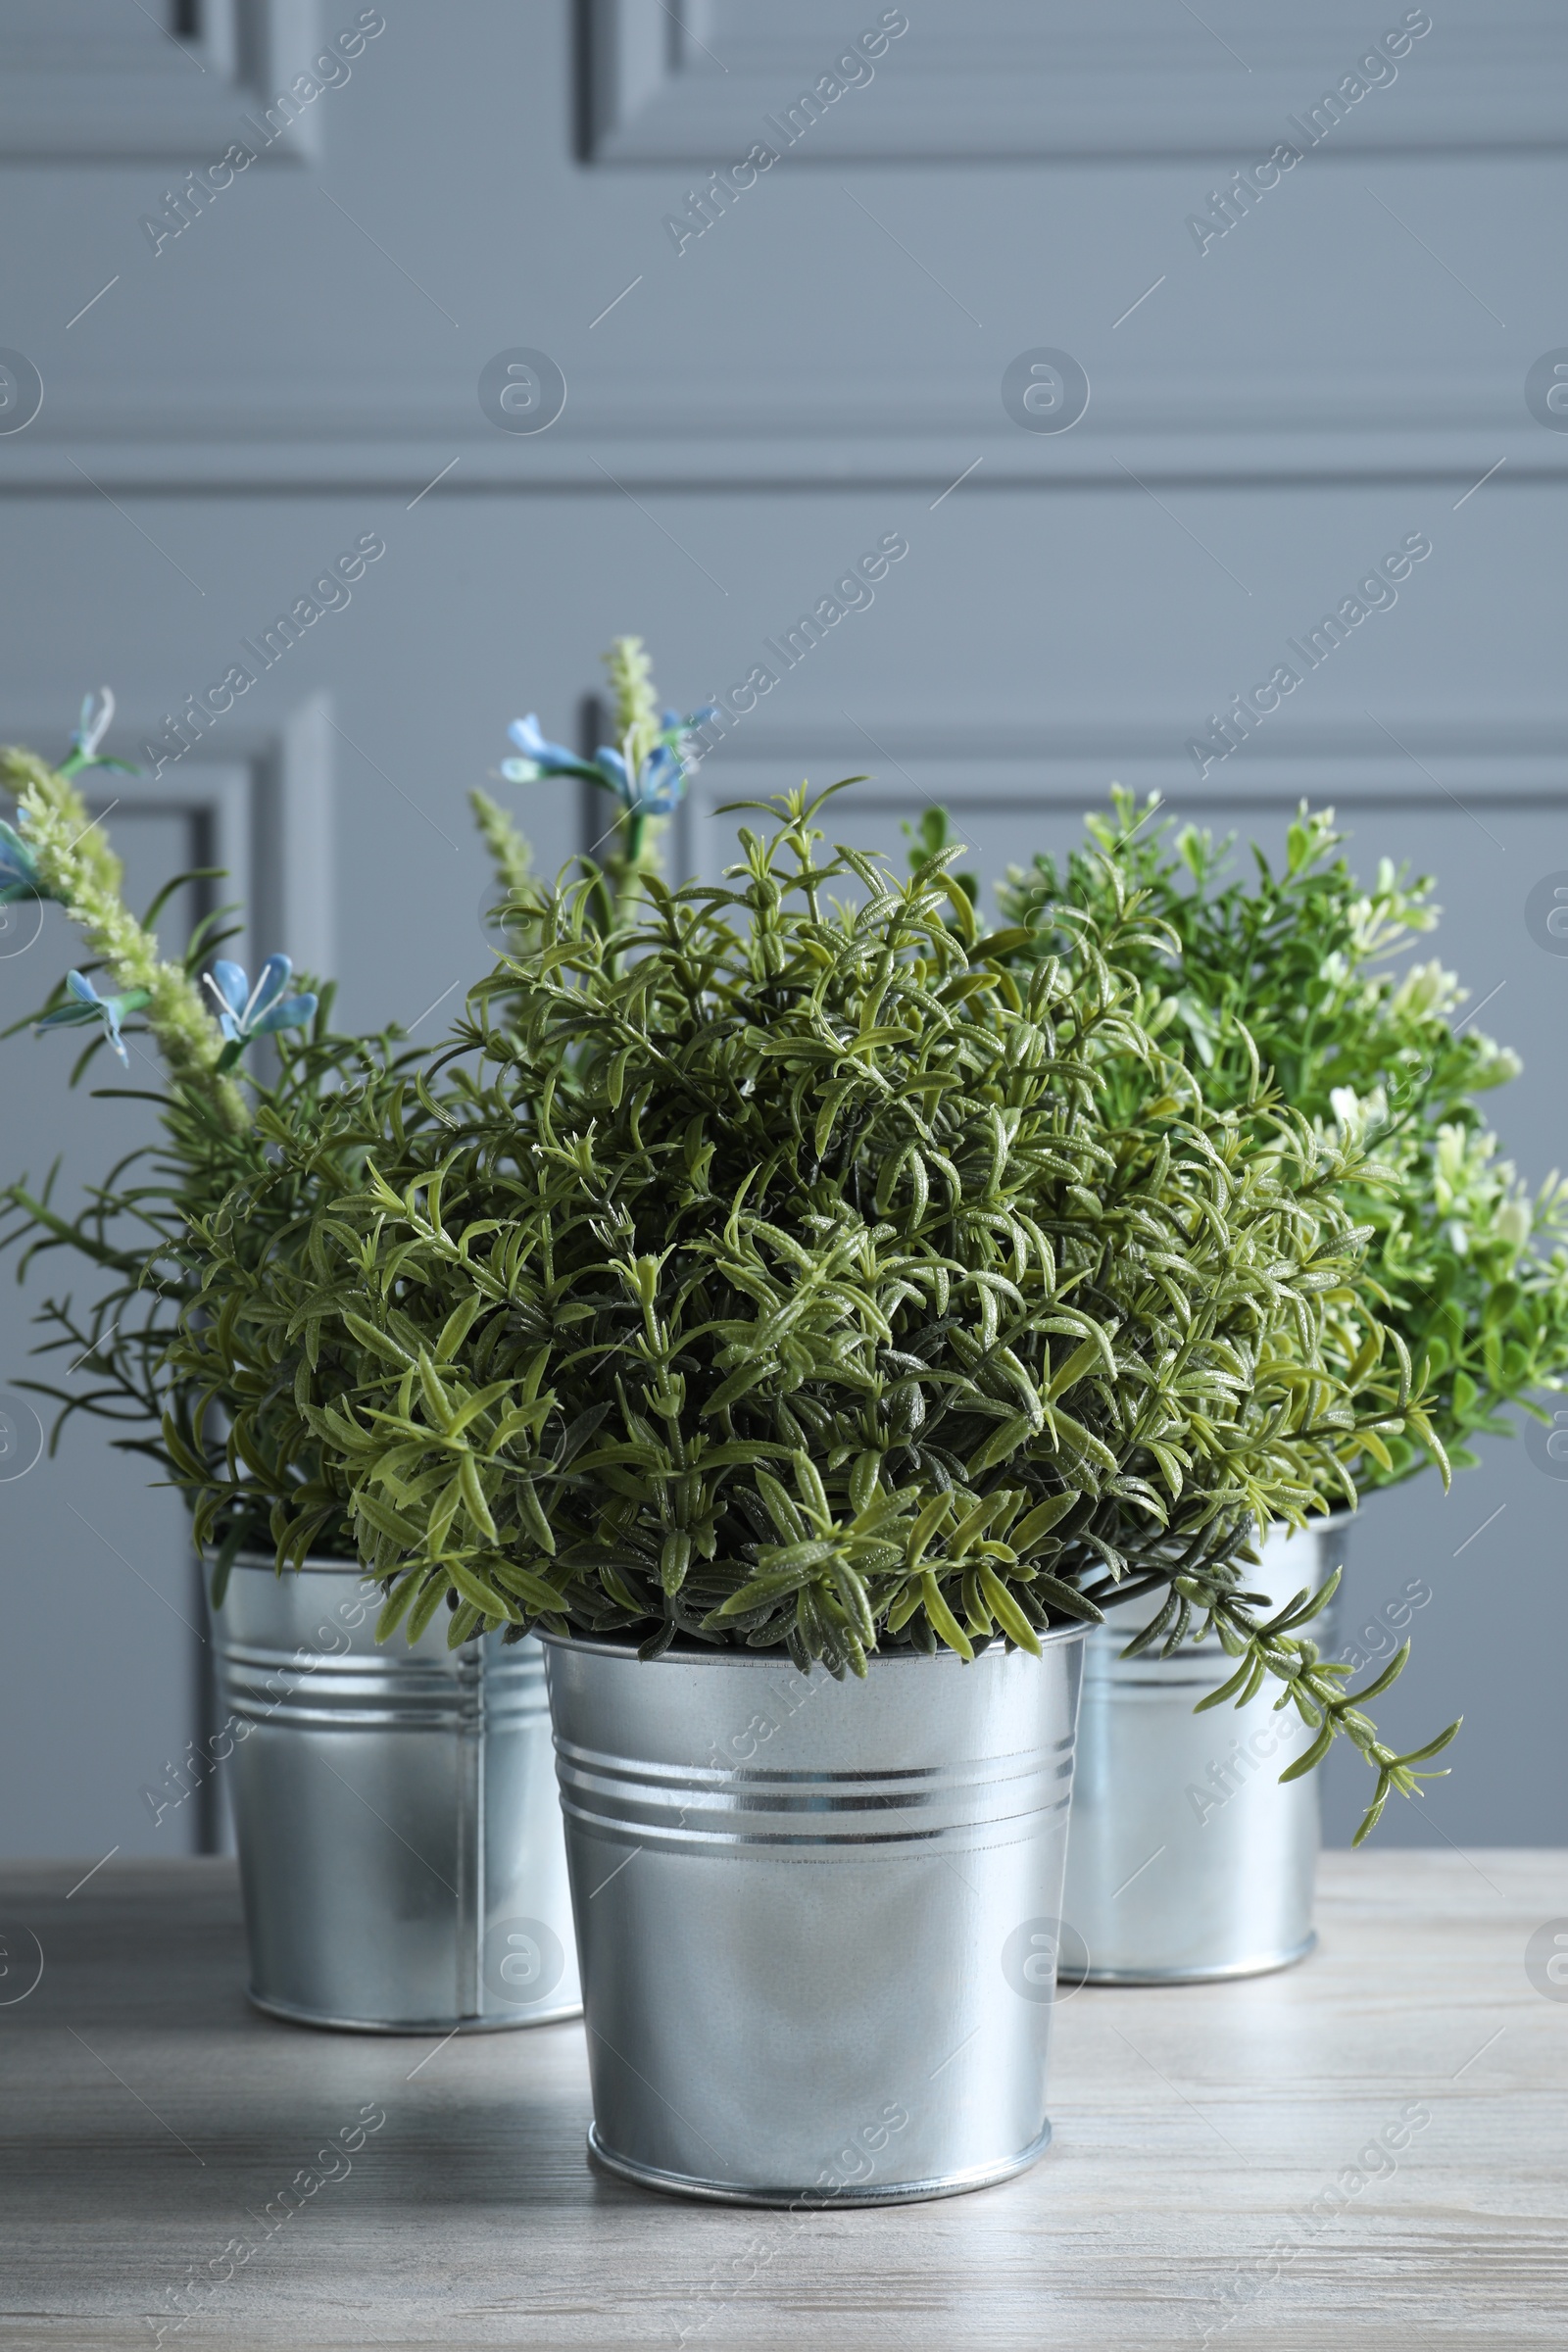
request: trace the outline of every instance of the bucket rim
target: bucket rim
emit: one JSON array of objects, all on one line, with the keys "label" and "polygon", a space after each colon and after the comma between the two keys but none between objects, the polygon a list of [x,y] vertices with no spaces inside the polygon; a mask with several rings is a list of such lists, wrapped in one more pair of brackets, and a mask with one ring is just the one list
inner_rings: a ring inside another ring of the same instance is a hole
[{"label": "bucket rim", "polygon": [[272,1555],[259,1550],[242,1549],[234,1555],[230,1569],[263,1570],[281,1583],[288,1574],[315,1573],[357,1574],[363,1582],[378,1585],[379,1580],[373,1570],[361,1561],[326,1555],[310,1555],[300,1565],[299,1570],[278,1572]]},{"label": "bucket rim", "polygon": [[[1296,1528],[1281,1519],[1269,1522],[1258,1542],[1263,1546],[1276,1540],[1341,1541],[1353,1524],[1358,1514],[1348,1507],[1342,1507],[1328,1514],[1310,1517],[1303,1528]],[[1119,1591],[1105,1595],[1100,1604],[1104,1612],[1106,1625],[1110,1623],[1110,1612],[1125,1606],[1130,1595]],[[1153,1600],[1155,1596],[1151,1591],[1136,1595],[1139,1600]],[[1137,1578],[1128,1578],[1129,1585]]]},{"label": "bucket rim", "polygon": [[[638,1659],[638,1642],[629,1636],[560,1635],[540,1627],[534,1629],[540,1643],[592,1656],[611,1657],[648,1668],[666,1664],[794,1668],[794,1660],[785,1646],[756,1651],[732,1644],[670,1646],[654,1659]],[[938,1667],[946,1661],[962,1670],[969,1664],[956,1651],[945,1648],[932,1655],[913,1647],[902,1646],[896,1649],[867,1651],[866,1669],[905,1663]],[[1083,1641],[1094,1628],[1086,1620],[1036,1630],[1043,1649]],[[1030,1659],[1029,1653],[994,1638],[976,1652],[975,1664],[988,1657],[1014,1656]]]},{"label": "bucket rim", "polygon": [[1264,1542],[1282,1535],[1287,1541],[1305,1536],[1312,1537],[1340,1533],[1351,1525],[1359,1515],[1359,1509],[1343,1504],[1326,1514],[1309,1514],[1304,1527],[1296,1528],[1283,1519],[1270,1520],[1264,1532]]}]

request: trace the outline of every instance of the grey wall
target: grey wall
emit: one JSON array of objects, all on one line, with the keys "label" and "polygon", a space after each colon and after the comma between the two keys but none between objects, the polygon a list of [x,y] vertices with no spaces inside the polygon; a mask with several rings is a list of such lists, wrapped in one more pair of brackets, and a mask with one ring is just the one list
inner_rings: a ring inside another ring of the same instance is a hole
[{"label": "grey wall", "polygon": [[[362,533],[383,537],[386,556],[158,780],[128,781],[109,828],[149,874],[205,826],[252,896],[254,945],[336,964],[350,1020],[414,1019],[479,967],[483,872],[462,799],[503,757],[505,722],[528,708],[567,734],[612,632],[644,631],[672,701],[727,692],[760,663],[779,674],[700,775],[674,857],[711,869],[725,855],[720,801],[870,767],[840,818],[888,846],[926,796],[954,805],[984,872],[1070,833],[1112,777],[1268,839],[1300,794],[1337,804],[1362,856],[1408,855],[1439,873],[1448,916],[1438,945],[1529,1066],[1496,1106],[1507,1142],[1534,1175],[1562,1158],[1563,962],[1536,948],[1522,919],[1529,887],[1568,860],[1558,530],[1568,444],[1526,407],[1527,371],[1559,345],[1566,21],[1543,0],[1450,0],[1397,67],[1222,237],[1188,227],[1237,167],[1261,160],[1404,9],[1209,0],[1200,19],[1163,1],[910,0],[907,31],[699,236],[687,192],[742,157],[881,12],[818,4],[392,0],[349,73],[174,235],[165,194],[224,149],[362,11],[349,0],[207,0],[178,43],[122,0],[33,0],[0,9],[0,132],[9,270],[0,338],[43,376],[41,413],[0,440],[5,527],[2,731],[58,751],[82,688],[113,680],[129,757]],[[177,1511],[79,1426],[56,1459],[0,1488],[0,1844],[12,1852],[159,1851],[196,1835],[191,1807],[155,1825],[138,1792],[191,1733],[193,1609]],[[1561,1544],[1568,1493],[1502,1444],[1445,1499],[1431,1479],[1369,1506],[1348,1554],[1352,1621],[1424,1578],[1415,1662],[1384,1712],[1398,1733],[1468,1713],[1452,1776],[1382,1833],[1399,1839],[1561,1841],[1552,1660],[1567,1628]],[[1201,777],[1184,746],[1410,531],[1433,555],[1232,755]],[[134,1127],[123,1105],[64,1102],[64,1053],[23,1037],[4,1047],[6,1163],[38,1167],[63,1144],[78,1171]],[[499,430],[477,396],[485,365],[518,347],[546,353],[566,377],[565,413],[539,434]],[[1092,386],[1087,414],[1063,434],[1022,429],[1001,397],[1008,365],[1041,347],[1072,354]],[[887,533],[909,553],[792,668],[764,650]],[[62,947],[50,930],[0,964],[0,1012],[16,1018],[56,975]],[[578,800],[539,788],[522,809],[544,864],[581,843]],[[0,1297],[0,1386],[23,1367],[26,1300]],[[1338,1758],[1327,1779],[1334,1834],[1349,1835],[1360,1785]]]}]

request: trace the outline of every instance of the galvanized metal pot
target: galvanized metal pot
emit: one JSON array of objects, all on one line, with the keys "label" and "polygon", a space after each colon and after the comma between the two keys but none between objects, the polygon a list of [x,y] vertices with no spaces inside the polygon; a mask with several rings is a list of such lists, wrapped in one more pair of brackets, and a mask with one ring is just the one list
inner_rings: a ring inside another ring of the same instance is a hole
[{"label": "galvanized metal pot", "polygon": [[354,1564],[319,1559],[278,1579],[270,1560],[240,1558],[213,1623],[221,1728],[213,1744],[231,1790],[252,1969],[250,1997],[260,2008],[301,2023],[368,2031],[424,2033],[524,2026],[578,2015],[580,1999],[541,1651],[533,1639],[504,1647],[498,1636],[449,1652],[444,1612],[412,1648],[400,1637],[378,1648],[373,1631],[381,1595]]},{"label": "galvanized metal pot", "polygon": [[[1315,1773],[1281,1788],[1277,1776],[1312,1740],[1294,1708],[1274,1712],[1282,1687],[1271,1679],[1247,1705],[1194,1714],[1195,1705],[1236,1672],[1217,1640],[1188,1645],[1171,1659],[1118,1654],[1161,1605],[1157,1595],[1115,1611],[1089,1635],[1063,1912],[1087,1951],[1086,1978],[1096,1984],[1154,1984],[1246,1976],[1282,1968],[1303,1957],[1316,1941],[1311,1920],[1321,1817]],[[1344,1561],[1349,1514],[1341,1513],[1297,1535],[1275,1526],[1264,1541],[1260,1570],[1246,1570],[1247,1586],[1281,1605],[1301,1588],[1315,1589]],[[1322,1650],[1333,1644],[1329,1617],[1318,1617],[1309,1629]]]},{"label": "galvanized metal pot", "polygon": [[648,1664],[619,1642],[544,1638],[584,1993],[594,2106],[590,2150],[608,2168],[653,2188],[757,2205],[872,2204],[946,2195],[1004,2180],[1047,2146],[1046,2079],[1083,1641],[1081,1627],[1045,1638],[1042,1661],[993,1645],[966,1666],[956,1655],[876,1654],[864,1682],[798,1672],[780,1655],[680,1647]]}]

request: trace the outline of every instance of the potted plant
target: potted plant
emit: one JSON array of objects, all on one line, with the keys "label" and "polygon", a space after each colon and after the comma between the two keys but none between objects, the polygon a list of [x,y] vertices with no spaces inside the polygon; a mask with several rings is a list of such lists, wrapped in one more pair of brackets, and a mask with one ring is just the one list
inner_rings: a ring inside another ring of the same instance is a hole
[{"label": "potted plant", "polygon": [[[1368,1237],[1353,1304],[1328,1322],[1330,1360],[1353,1361],[1381,1321],[1426,1376],[1434,1447],[1415,1432],[1369,1432],[1342,1457],[1341,1503],[1408,1478],[1442,1455],[1460,1468],[1474,1461],[1468,1439],[1509,1430],[1498,1408],[1568,1373],[1568,1192],[1553,1180],[1534,1200],[1502,1161],[1476,1098],[1517,1072],[1517,1058],[1454,1015],[1465,994],[1435,960],[1399,973],[1389,962],[1437,922],[1428,879],[1411,883],[1385,858],[1368,889],[1347,865],[1332,811],[1300,808],[1278,870],[1255,847],[1248,880],[1230,876],[1226,844],[1113,787],[1110,813],[1090,815],[1086,848],[1012,870],[996,895],[1008,920],[1030,931],[1021,957],[1056,953],[1072,935],[1057,909],[1105,910],[1136,890],[1152,921],[1123,961],[1140,986],[1139,1014],[1215,1104],[1241,1107],[1281,1096],[1322,1132],[1366,1154],[1346,1195],[1347,1209]],[[1091,1640],[1086,1667],[1085,1736],[1066,1905],[1092,1955],[1090,1974],[1116,1982],[1247,1973],[1295,1959],[1310,1946],[1312,1884],[1320,1832],[1315,1785],[1262,1697],[1222,1718],[1204,1712],[1231,1675],[1222,1650],[1149,1642],[1134,1607]],[[1323,1580],[1344,1560],[1348,1512],[1339,1507],[1304,1532],[1266,1527],[1255,1583],[1273,1598]],[[1136,1117],[1151,1089],[1143,1066],[1124,1054],[1106,1074],[1122,1117]]]},{"label": "potted plant", "polygon": [[1421,1426],[1421,1402],[1400,1369],[1329,1370],[1322,1337],[1354,1257],[1340,1151],[1290,1113],[1240,1124],[1165,1092],[1130,1126],[1108,1117],[1097,1066],[1112,1050],[1161,1063],[1116,966],[1140,937],[1136,908],[1015,979],[939,854],[904,888],[854,848],[819,857],[818,802],[797,794],[742,844],[725,885],[669,891],[653,875],[609,928],[595,869],[530,898],[525,938],[475,990],[449,1052],[476,1076],[449,1133],[386,1131],[358,1187],[334,1190],[271,1297],[271,1376],[279,1401],[342,1467],[365,1556],[388,1590],[380,1630],[544,1636],[582,1967],[599,2159],[634,2180],[702,2196],[766,2203],[933,2196],[1005,2177],[1039,2153],[1082,1635],[1116,1591],[1164,1594],[1164,1624],[1214,1626],[1249,1678],[1271,1676],[1325,1739],[1348,1734],[1389,1788],[1413,1788],[1421,1755],[1395,1756],[1310,1640],[1311,1600],[1259,1619],[1234,1557],[1254,1516],[1296,1518],[1368,1428]]},{"label": "potted plant", "polygon": [[[16,823],[0,822],[0,901],[58,901],[91,958],[57,986],[35,1026],[86,1033],[73,1083],[108,1049],[140,1083],[99,1090],[107,1099],[156,1100],[161,1141],[118,1160],[74,1215],[22,1178],[0,1192],[10,1215],[0,1243],[20,1250],[22,1273],[63,1251],[96,1278],[91,1303],[46,1298],[44,1353],[70,1353],[74,1383],[28,1382],[60,1406],[51,1445],[75,1411],[118,1424],[117,1442],[197,1495],[209,1463],[250,1461],[258,1476],[196,1514],[196,1540],[213,1561],[210,1594],[220,1717],[190,1768],[199,1780],[222,1769],[233,1804],[256,2003],[299,2022],[408,2031],[534,2023],[577,2012],[576,1967],[539,1647],[478,1643],[459,1657],[436,1639],[399,1656],[374,1643],[377,1592],[366,1584],[345,1500],[308,1433],[276,1452],[266,1389],[239,1336],[229,1379],[200,1392],[169,1355],[184,1315],[230,1330],[243,1296],[211,1283],[211,1234],[221,1232],[224,1262],[247,1277],[291,1254],[316,1192],[357,1168],[388,1103],[414,1085],[419,1059],[395,1031],[353,1037],[330,1028],[331,988],[296,990],[287,957],[269,956],[255,982],[223,956],[222,915],[202,923],[179,961],[163,955],[152,923],[186,876],[174,876],[143,921],[123,904],[121,867],[82,792],[90,771],[122,765],[99,755],[115,705],[88,697],[70,753],[57,768],[22,749],[0,753],[0,771],[16,798]],[[507,881],[525,870],[526,847],[487,796],[474,795],[476,815]],[[416,1090],[402,1114],[413,1132],[444,1115],[435,1097]],[[311,1153],[281,1168],[270,1137],[280,1122]],[[264,1077],[254,1048],[265,1039],[276,1057]],[[271,1491],[290,1496],[286,1521],[268,1504]]]}]

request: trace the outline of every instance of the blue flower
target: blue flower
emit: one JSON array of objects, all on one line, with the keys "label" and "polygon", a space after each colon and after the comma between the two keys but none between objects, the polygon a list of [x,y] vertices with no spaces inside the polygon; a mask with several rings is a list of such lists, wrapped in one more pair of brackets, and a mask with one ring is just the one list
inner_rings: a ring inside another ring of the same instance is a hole
[{"label": "blue flower", "polygon": [[317,1010],[318,998],[308,992],[283,1000],[292,969],[290,957],[277,953],[267,958],[253,990],[243,968],[226,959],[219,959],[204,981],[217,1003],[219,1023],[227,1045],[220,1067],[229,1066],[252,1038],[308,1022]]},{"label": "blue flower", "polygon": [[706,704],[682,719],[675,710],[665,710],[662,715],[666,738],[684,737],[688,731],[700,728],[718,715],[718,706],[714,704]]},{"label": "blue flower", "polygon": [[699,755],[688,739],[689,733],[716,715],[716,706],[707,705],[683,719],[675,710],[665,710],[660,739],[632,773],[625,750],[602,745],[591,762],[545,739],[535,713],[512,723],[508,735],[526,757],[503,760],[499,773],[510,782],[532,782],[548,776],[570,774],[585,777],[614,794],[628,813],[640,816],[671,813],[682,796],[690,762]]},{"label": "blue flower", "polygon": [[[666,710],[662,714],[662,731],[659,744],[639,770],[634,791],[628,795],[625,784],[625,762],[617,761],[620,772],[617,787],[630,809],[645,814],[668,814],[681,800],[690,770],[701,758],[701,748],[691,740],[691,734],[717,715],[717,707],[709,703],[683,718],[676,710]],[[600,751],[601,764],[612,756]]]},{"label": "blue flower", "polygon": [[508,736],[525,757],[502,761],[501,775],[510,782],[532,782],[556,774],[576,774],[599,780],[594,767],[564,747],[545,740],[536,714],[530,713],[524,718],[511,722]]},{"label": "blue flower", "polygon": [[627,763],[622,754],[610,747],[600,747],[596,758],[601,776],[617,795],[628,811],[645,815],[669,813],[681,798],[686,775],[682,762],[662,740],[638,769],[635,782],[629,777]]},{"label": "blue flower", "polygon": [[22,901],[46,899],[55,896],[40,882],[33,851],[24,838],[9,824],[0,819],[0,906]]},{"label": "blue flower", "polygon": [[106,686],[99,690],[101,701],[95,710],[95,697],[90,693],[84,696],[80,707],[77,730],[72,735],[70,752],[58,772],[72,776],[87,767],[109,767],[130,775],[140,772],[133,765],[98,755],[98,748],[114,718],[116,704],[112,690]]},{"label": "blue flower", "polygon": [[90,979],[74,969],[67,974],[68,1000],[40,1016],[36,1026],[40,1029],[101,1023],[111,1046],[122,1064],[128,1068],[128,1057],[121,1033],[121,1022],[128,1013],[142,1009],[150,1001],[149,991],[135,990],[109,997],[100,997]]}]

